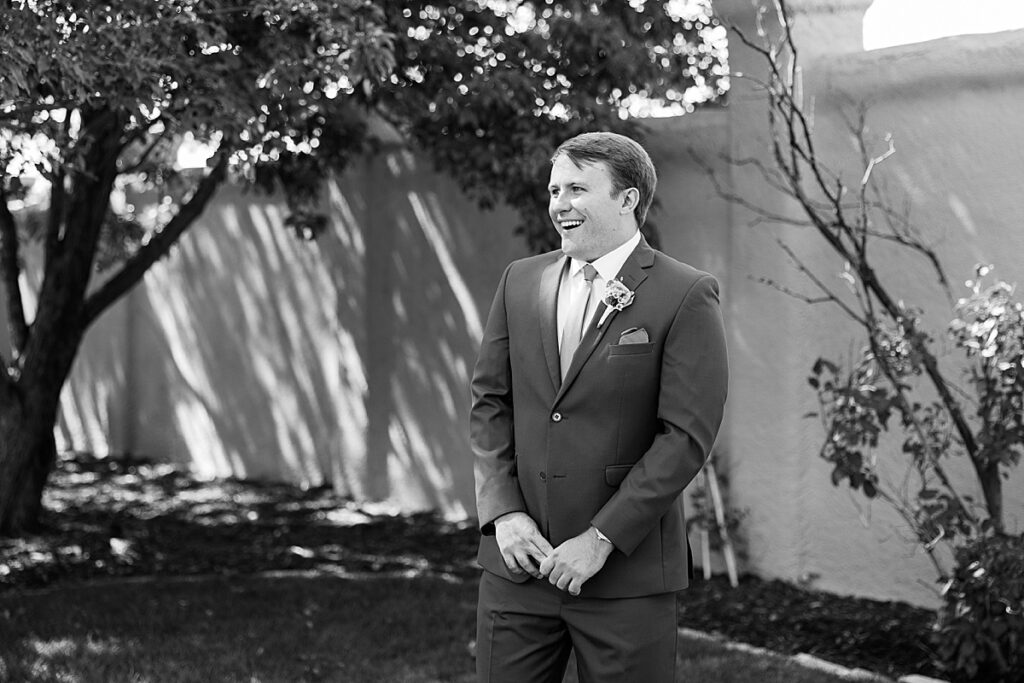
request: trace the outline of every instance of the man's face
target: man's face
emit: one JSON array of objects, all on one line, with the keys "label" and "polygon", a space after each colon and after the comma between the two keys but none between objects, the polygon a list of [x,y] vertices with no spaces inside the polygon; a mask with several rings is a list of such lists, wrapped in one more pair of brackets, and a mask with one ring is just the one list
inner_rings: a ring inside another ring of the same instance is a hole
[{"label": "man's face", "polygon": [[587,261],[592,261],[624,243],[635,231],[635,222],[632,218],[632,197],[627,195],[635,189],[614,193],[611,175],[604,162],[587,163],[577,166],[567,155],[561,154],[553,162],[549,184],[549,215],[561,239],[562,251],[571,257]]}]

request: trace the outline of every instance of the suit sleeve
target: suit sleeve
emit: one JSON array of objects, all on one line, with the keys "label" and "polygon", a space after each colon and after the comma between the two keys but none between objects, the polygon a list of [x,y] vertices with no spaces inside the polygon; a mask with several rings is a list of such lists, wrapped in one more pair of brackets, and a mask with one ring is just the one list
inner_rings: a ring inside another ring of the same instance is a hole
[{"label": "suit sleeve", "polygon": [[509,336],[505,299],[506,286],[512,266],[510,265],[502,276],[485,326],[481,347],[471,383],[472,405],[470,416],[470,438],[473,455],[478,518],[482,534],[494,534],[493,521],[505,513],[526,510],[515,469],[515,454]]},{"label": "suit sleeve", "polygon": [[703,466],[713,446],[723,415],[728,383],[728,366],[724,327],[720,309],[718,284],[714,277],[706,274],[693,284],[682,300],[664,341],[658,398],[658,418],[660,429],[651,446],[636,463],[617,491],[592,519],[592,524],[606,534],[619,550],[629,555],[649,533]]}]

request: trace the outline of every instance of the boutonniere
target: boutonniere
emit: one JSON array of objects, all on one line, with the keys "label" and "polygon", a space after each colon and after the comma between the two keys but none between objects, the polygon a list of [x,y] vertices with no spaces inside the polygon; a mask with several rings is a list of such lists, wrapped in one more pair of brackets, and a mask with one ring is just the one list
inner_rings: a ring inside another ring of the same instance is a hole
[{"label": "boutonniere", "polygon": [[616,311],[621,311],[634,302],[635,292],[631,290],[620,280],[616,279],[608,282],[604,291],[603,301],[607,307],[603,313],[596,328],[600,329],[613,310]]}]

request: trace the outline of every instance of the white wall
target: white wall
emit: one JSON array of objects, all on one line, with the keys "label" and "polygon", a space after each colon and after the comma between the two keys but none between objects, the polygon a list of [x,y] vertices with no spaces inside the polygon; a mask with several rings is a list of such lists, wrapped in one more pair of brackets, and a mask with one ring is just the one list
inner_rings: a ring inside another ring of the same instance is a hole
[{"label": "white wall", "polygon": [[187,464],[200,474],[283,480],[308,485],[327,483],[360,500],[387,501],[402,509],[438,509],[458,518],[473,513],[472,471],[468,446],[469,377],[494,287],[507,260],[526,251],[512,233],[511,211],[481,213],[448,181],[405,151],[391,150],[326,186],[330,229],[315,242],[302,242],[282,224],[286,209],[279,200],[226,187],[168,259],[156,265],[139,288],[110,311],[89,335],[65,394],[58,436],[62,446],[99,452],[125,452]]}]

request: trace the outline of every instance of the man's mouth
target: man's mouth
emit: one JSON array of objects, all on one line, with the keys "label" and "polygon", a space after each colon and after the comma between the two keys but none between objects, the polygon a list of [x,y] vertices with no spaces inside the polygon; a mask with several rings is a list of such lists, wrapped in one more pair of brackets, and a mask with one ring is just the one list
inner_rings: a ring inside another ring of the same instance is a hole
[{"label": "man's mouth", "polygon": [[560,227],[566,230],[571,230],[576,228],[583,224],[583,220],[579,219],[574,219],[570,220],[563,220],[559,221]]}]

